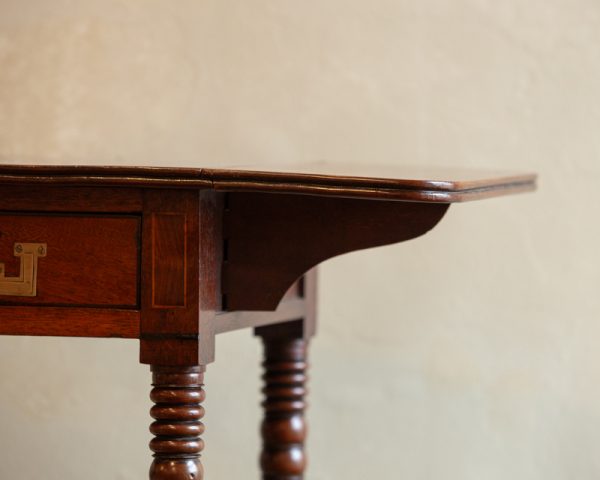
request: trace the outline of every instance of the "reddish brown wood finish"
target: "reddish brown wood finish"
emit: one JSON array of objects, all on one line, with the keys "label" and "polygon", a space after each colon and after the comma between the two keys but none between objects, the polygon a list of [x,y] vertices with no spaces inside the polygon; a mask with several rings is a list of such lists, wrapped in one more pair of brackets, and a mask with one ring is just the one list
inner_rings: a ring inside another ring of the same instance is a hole
[{"label": "reddish brown wood finish", "polygon": [[215,318],[215,330],[217,334],[245,328],[255,328],[289,321],[295,319],[303,319],[303,334],[306,339],[315,334],[316,316],[316,293],[317,271],[313,269],[296,282],[292,286],[286,293],[275,311],[245,311],[219,312]]},{"label": "reddish brown wood finish", "polygon": [[153,388],[150,397],[155,404],[150,413],[155,420],[149,429],[155,437],[150,443],[150,448],[154,453],[154,459],[150,471],[150,480],[203,480],[203,470],[200,461],[200,454],[204,446],[200,436],[204,431],[204,426],[201,420],[205,414],[201,403],[205,397],[203,386],[204,366],[184,367],[165,367],[153,366]]},{"label": "reddish brown wood finish", "polygon": [[104,188],[90,186],[86,187],[77,187],[28,185],[3,185],[0,177],[0,211],[19,212],[46,212],[55,213],[59,212],[96,213],[138,213],[142,211],[143,204],[142,195],[142,189],[124,188],[115,188],[108,190]]},{"label": "reddish brown wood finish", "polygon": [[140,311],[134,310],[128,310],[97,308],[51,307],[11,306],[0,306],[0,335],[20,335],[109,338],[126,338],[135,339],[139,338]]},{"label": "reddish brown wood finish", "polygon": [[280,165],[262,165],[215,169],[82,166],[0,166],[0,184],[37,184],[71,186],[84,185],[203,188],[224,191],[309,194],[312,195],[447,203],[473,200],[533,190],[535,186],[535,175],[476,170],[408,168],[404,166],[387,167],[316,163],[307,165],[286,166]]},{"label": "reddish brown wood finish", "polygon": [[0,212],[0,261],[5,264],[7,276],[18,276],[20,260],[13,256],[14,243],[47,243],[47,256],[38,260],[37,293],[36,297],[0,296],[0,304],[27,305],[111,307],[118,308],[138,308],[139,242],[140,216],[37,215],[33,214],[25,215],[4,214]]},{"label": "reddish brown wood finish", "polygon": [[307,311],[308,303],[304,298],[296,298],[292,299],[283,300],[275,311],[245,311],[221,312],[216,315],[215,321],[216,333],[219,334],[247,328],[253,328],[275,324],[288,321],[292,319],[305,317]]},{"label": "reddish brown wood finish", "polygon": [[152,243],[152,307],[157,308],[173,309],[186,306],[186,291],[187,287],[186,278],[187,240],[186,236],[187,220],[185,213],[155,213],[151,215]]},{"label": "reddish brown wood finish", "polygon": [[[144,197],[142,278],[141,363],[160,365],[194,365],[199,363],[198,342],[199,292],[199,199],[197,191],[148,190]],[[171,297],[172,305],[164,305],[167,296]],[[177,221],[168,222],[169,217]]]},{"label": "reddish brown wood finish", "polygon": [[145,195],[143,224],[142,297],[141,351],[140,358],[142,363],[158,365],[185,365],[206,364],[212,362],[214,357],[214,317],[220,295],[219,282],[220,246],[220,196],[212,192],[200,192],[193,190],[148,190]]},{"label": "reddish brown wood finish", "polygon": [[[290,167],[286,172],[259,170],[264,167],[224,170],[217,169],[205,170],[205,175],[213,180],[213,187],[217,190],[237,192],[286,193],[323,196],[441,203],[463,202],[503,195],[531,191],[534,187],[535,175],[518,175],[503,173],[493,175],[488,172],[463,172],[464,177],[446,177],[450,172],[437,169],[429,171],[390,167],[386,169],[371,167],[361,169],[351,165],[340,165],[336,168],[331,165],[316,164],[308,167]],[[380,172],[382,169],[388,176],[372,176],[368,171]],[[357,171],[354,175],[347,172]]]},{"label": "reddish brown wood finish", "polygon": [[304,445],[306,434],[306,426],[304,418],[306,389],[307,351],[308,340],[303,338],[303,329],[300,321],[260,328],[255,331],[262,338],[264,346],[264,399],[263,403],[264,415],[261,430],[263,445],[260,460],[263,480],[302,480],[306,464]]},{"label": "reddish brown wood finish", "polygon": [[448,205],[444,204],[374,201],[340,198],[248,193],[230,193],[226,202],[224,221],[224,239],[227,244],[223,269],[223,294],[226,299],[227,310],[275,310],[282,297],[293,282],[305,272],[324,260],[347,252],[404,241],[424,234],[436,225],[446,212]]},{"label": "reddish brown wood finish", "polygon": [[253,326],[265,345],[263,448],[261,463],[265,480],[300,480],[304,471],[306,353],[308,340],[315,332],[315,272],[299,277],[321,261],[346,252],[407,240],[426,233],[442,218],[450,202],[472,200],[534,189],[535,175],[463,173],[456,177],[432,173],[402,174],[372,168],[366,173],[349,167],[346,175],[318,164],[308,169],[221,169],[179,168],[0,166],[0,261],[7,264],[9,275],[17,269],[11,250],[13,242],[48,243],[48,255],[39,260],[38,296],[31,299],[0,297],[0,334],[86,336],[140,338],[140,361],[152,365],[154,388],[151,395],[154,402],[151,449],[156,453],[150,474],[151,480],[200,480],[203,476],[199,458],[202,447],[203,366],[214,359],[214,334]]},{"label": "reddish brown wood finish", "polygon": [[[9,297],[0,296],[0,335],[23,335],[138,338],[140,313],[136,294],[131,295],[132,289],[137,292],[139,282],[137,265],[139,261],[139,243],[132,245],[135,228],[122,231],[112,229],[114,239],[100,229],[87,229],[82,226],[71,231],[49,228],[57,225],[56,218],[68,218],[75,222],[80,214],[88,227],[94,218],[107,219],[125,219],[124,225],[138,224],[142,208],[142,190],[128,188],[114,189],[91,187],[52,187],[17,185],[4,185],[0,184],[0,212],[19,219],[7,225],[10,230],[21,224],[20,233],[26,234],[30,240],[36,238],[45,243],[51,236],[54,240],[49,243],[50,255],[40,259],[39,282],[50,285],[43,277],[51,271],[46,267],[62,255],[62,260],[52,269],[59,278],[60,291],[72,300],[90,302],[89,298],[114,298],[122,294],[115,285],[116,279],[122,283],[125,277],[129,278],[124,288],[129,290],[127,303],[134,303],[126,309],[111,305],[98,306],[88,305],[82,306],[72,303],[67,306],[37,306],[40,296],[33,299],[18,298],[11,303],[30,303],[22,306],[5,305]],[[90,262],[103,261],[90,275],[94,277],[97,269],[104,273],[97,283],[83,280],[90,289],[86,296],[76,279],[84,271],[90,269]],[[11,239],[6,233],[5,221],[0,228],[4,233],[0,239],[1,247],[0,261],[8,263],[13,261]],[[30,229],[24,227],[33,217],[45,217],[48,238],[44,233],[42,241],[40,228],[35,225]],[[86,263],[76,256],[87,253]],[[60,248],[56,252],[52,244],[57,244]],[[79,296],[79,300],[71,296],[74,292]],[[94,253],[103,245],[98,255]],[[99,245],[93,245],[96,238]]]}]

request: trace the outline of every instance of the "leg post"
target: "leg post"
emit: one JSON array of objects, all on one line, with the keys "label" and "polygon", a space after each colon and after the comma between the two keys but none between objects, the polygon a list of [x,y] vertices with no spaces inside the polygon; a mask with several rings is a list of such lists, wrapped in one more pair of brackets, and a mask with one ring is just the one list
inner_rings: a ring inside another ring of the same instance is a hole
[{"label": "leg post", "polygon": [[308,340],[293,334],[293,330],[283,325],[257,329],[257,335],[261,336],[264,344],[264,376],[263,400],[264,416],[261,430],[263,445],[260,460],[263,480],[301,480],[306,466],[304,447],[306,435],[306,426],[304,418],[306,389],[307,351]]},{"label": "leg post", "polygon": [[152,365],[151,369],[153,374],[153,387],[150,399],[155,403],[150,413],[155,420],[149,429],[154,436],[150,443],[150,448],[154,453],[154,460],[150,469],[150,480],[203,480],[203,470],[200,461],[200,455],[204,445],[200,436],[205,429],[201,420],[205,414],[201,404],[205,396],[203,386],[204,366],[184,367],[169,367]]}]

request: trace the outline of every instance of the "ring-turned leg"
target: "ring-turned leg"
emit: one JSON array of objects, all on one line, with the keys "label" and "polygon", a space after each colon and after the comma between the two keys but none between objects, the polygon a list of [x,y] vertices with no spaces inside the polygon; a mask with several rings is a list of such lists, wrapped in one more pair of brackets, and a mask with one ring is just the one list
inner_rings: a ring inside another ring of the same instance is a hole
[{"label": "ring-turned leg", "polygon": [[273,326],[257,329],[257,334],[262,337],[264,348],[264,376],[263,400],[264,416],[261,430],[263,443],[260,461],[263,480],[301,480],[306,466],[304,447],[306,435],[306,426],[304,418],[306,389],[307,351],[308,341],[300,336],[296,336],[284,327]]},{"label": "ring-turned leg", "polygon": [[153,384],[151,399],[155,403],[150,413],[155,420],[149,429],[155,436],[150,443],[150,447],[154,454],[154,459],[150,471],[150,480],[203,480],[203,470],[200,461],[200,455],[204,445],[200,436],[205,429],[201,420],[205,414],[201,403],[205,397],[203,385],[204,366],[184,367],[172,367],[152,366]]}]

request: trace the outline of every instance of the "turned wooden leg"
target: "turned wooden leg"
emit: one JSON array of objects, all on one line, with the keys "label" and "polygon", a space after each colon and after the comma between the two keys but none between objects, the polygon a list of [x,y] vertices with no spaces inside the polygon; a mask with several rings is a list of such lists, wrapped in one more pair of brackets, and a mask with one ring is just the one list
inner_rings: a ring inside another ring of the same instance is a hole
[{"label": "turned wooden leg", "polygon": [[264,329],[262,335],[259,328],[258,334],[262,337],[264,345],[264,400],[262,404],[264,408],[264,418],[261,429],[263,444],[260,462],[264,480],[302,480],[305,467],[304,443],[306,435],[306,427],[304,418],[306,386],[306,358],[308,341],[302,338],[294,338],[284,334],[278,334],[277,330]]},{"label": "turned wooden leg", "polygon": [[172,367],[152,366],[153,378],[153,388],[151,392],[151,400],[155,403],[150,413],[155,420],[149,429],[155,436],[150,443],[150,448],[154,453],[154,459],[150,471],[150,480],[203,480],[203,470],[200,461],[200,454],[204,445],[200,436],[205,429],[201,420],[205,414],[201,404],[205,396],[203,385],[204,366],[186,367]]}]

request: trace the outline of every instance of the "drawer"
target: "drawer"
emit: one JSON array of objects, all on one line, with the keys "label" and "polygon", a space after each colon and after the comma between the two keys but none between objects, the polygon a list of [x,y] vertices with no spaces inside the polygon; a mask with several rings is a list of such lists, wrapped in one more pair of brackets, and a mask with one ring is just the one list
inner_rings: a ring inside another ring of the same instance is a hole
[{"label": "drawer", "polygon": [[[137,308],[139,304],[140,237],[141,218],[135,215],[31,214],[0,213],[0,305],[71,306],[129,308]],[[35,294],[30,287],[28,280],[35,285]]]}]

